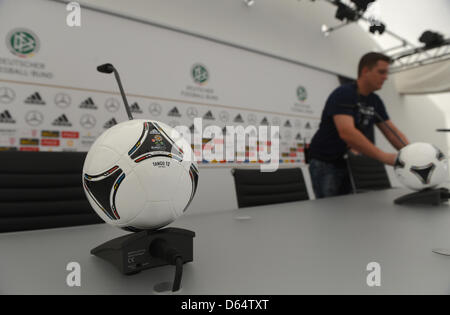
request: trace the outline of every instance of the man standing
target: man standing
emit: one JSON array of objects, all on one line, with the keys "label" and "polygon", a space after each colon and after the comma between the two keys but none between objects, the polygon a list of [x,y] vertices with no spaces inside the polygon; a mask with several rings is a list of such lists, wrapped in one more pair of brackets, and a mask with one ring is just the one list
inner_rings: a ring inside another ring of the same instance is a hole
[{"label": "man standing", "polygon": [[[323,111],[319,128],[312,140],[309,148],[310,172],[314,191],[317,198],[348,194],[351,190],[350,179],[344,156],[349,149],[359,152],[367,156],[378,160],[388,165],[394,165],[397,154],[384,152],[373,144],[366,135],[373,133],[373,124],[377,126],[392,145],[398,150],[404,146],[393,131],[408,145],[408,140],[395,126],[390,120],[381,98],[373,92],[379,90],[388,76],[389,65],[391,61],[389,57],[379,53],[370,52],[364,55],[359,62],[358,71],[358,78],[356,83],[345,84],[334,90],[328,98]],[[376,116],[381,117],[381,121]]]}]

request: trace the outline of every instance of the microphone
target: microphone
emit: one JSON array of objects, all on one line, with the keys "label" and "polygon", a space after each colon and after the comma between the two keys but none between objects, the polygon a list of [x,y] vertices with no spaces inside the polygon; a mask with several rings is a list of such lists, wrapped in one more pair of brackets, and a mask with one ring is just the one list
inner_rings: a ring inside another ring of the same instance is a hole
[{"label": "microphone", "polygon": [[[374,110],[374,116],[394,135],[400,142],[403,146],[406,146],[407,145],[399,135],[388,125],[378,113]],[[362,105],[358,103],[356,104],[343,104],[337,105],[340,107],[349,109],[358,110],[362,108]]]},{"label": "microphone", "polygon": [[112,73],[114,70],[114,66],[112,64],[108,63],[106,64],[104,64],[97,67],[97,70],[102,73]]},{"label": "microphone", "polygon": [[114,72],[115,77],[118,84],[119,88],[125,107],[129,120],[133,120],[133,117],[130,110],[126,96],[121,83],[120,77],[117,70],[115,68],[112,64],[108,63],[107,63],[97,67],[97,70],[102,73],[110,73]]}]

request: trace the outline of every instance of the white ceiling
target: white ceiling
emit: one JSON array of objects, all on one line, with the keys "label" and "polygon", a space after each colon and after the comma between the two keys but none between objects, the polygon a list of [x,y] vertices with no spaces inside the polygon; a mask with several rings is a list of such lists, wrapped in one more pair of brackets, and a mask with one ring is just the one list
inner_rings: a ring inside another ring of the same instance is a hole
[{"label": "white ceiling", "polygon": [[[439,32],[450,38],[450,0],[377,0],[373,5],[373,12],[386,24],[388,29],[406,39],[416,45],[421,45],[418,41],[419,36],[426,30],[431,30]],[[190,4],[204,2],[204,0],[158,0],[81,0],[79,2],[111,10],[116,12],[120,10],[123,14],[144,19],[148,19],[149,15],[153,18],[158,15],[165,16],[168,12],[154,12],[163,8],[166,10],[180,11],[175,15],[182,19],[183,12],[188,10]],[[291,11],[297,6],[301,7],[306,5],[310,7],[311,0],[271,0],[277,2],[277,6],[283,7]],[[379,44],[384,48],[391,47],[399,44],[399,41],[394,39],[385,33],[383,36],[376,35],[374,36]],[[244,2],[242,0],[208,0],[215,3],[214,8],[221,8],[216,5],[222,1]],[[266,0],[255,0],[254,6],[260,6],[267,5]],[[220,12],[209,12],[211,6],[204,5],[205,14],[220,14]],[[316,5],[330,12],[330,9],[323,5],[320,0],[316,0]],[[362,23],[360,25],[366,29],[368,24]],[[339,21],[335,20],[335,24],[339,24]],[[301,13],[299,9],[299,18],[301,17]],[[335,9],[331,9],[332,15]],[[284,12],[282,10],[273,13]],[[280,15],[280,20],[284,17]],[[316,22],[320,24],[321,20]],[[349,0],[341,0],[345,2]]]}]

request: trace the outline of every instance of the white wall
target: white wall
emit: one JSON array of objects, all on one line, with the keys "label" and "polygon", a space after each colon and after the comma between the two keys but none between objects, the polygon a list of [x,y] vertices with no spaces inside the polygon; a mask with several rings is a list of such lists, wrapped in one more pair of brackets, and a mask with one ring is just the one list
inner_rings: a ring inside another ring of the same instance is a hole
[{"label": "white wall", "polygon": [[[327,38],[323,37],[319,29],[322,24],[335,25],[339,22],[334,19],[335,7],[322,1],[272,0],[257,0],[254,6],[249,8],[244,6],[242,0],[132,0],[128,1],[114,0],[91,0],[79,2],[84,4],[140,19],[165,25],[249,48],[304,63],[351,77],[355,77],[358,60],[363,53],[372,50],[377,46],[367,31],[362,29],[357,25],[351,25],[334,32]],[[383,98],[393,121],[407,134],[412,141],[426,141],[436,143],[436,134],[430,131],[436,122],[441,122],[442,115],[439,111],[427,109],[434,105],[423,99],[415,100],[408,97],[401,97],[396,93],[393,83],[389,82],[380,94]],[[237,205],[233,181],[229,168],[202,168],[198,192],[190,208],[189,213],[196,213],[235,209]],[[426,115],[427,119],[420,121],[426,132],[419,132],[417,120]],[[380,142],[383,148],[389,149],[389,144]]]},{"label": "white wall", "polygon": [[88,0],[79,3],[104,9],[121,14],[162,24],[269,53],[315,66],[349,76],[355,76],[358,59],[362,54],[374,47],[373,41],[355,24],[342,29],[327,38],[323,37],[320,30],[321,24],[336,25],[338,21],[334,19],[335,7],[322,1],[274,0],[257,0],[253,7],[246,7],[241,0],[133,0],[129,1],[115,0]]},{"label": "white wall", "polygon": [[[340,23],[334,17],[335,7],[327,3],[319,1],[273,0],[257,0],[252,8],[246,7],[241,0],[135,0],[131,1],[109,0],[92,0],[80,2],[99,8],[125,15],[165,25],[282,57],[304,63],[351,77],[355,77],[357,64],[361,55],[368,51],[380,50],[375,38],[356,24],[347,26],[334,32],[327,38],[323,37],[319,29],[322,24],[333,26]],[[449,127],[445,118],[446,114],[430,98],[418,96],[401,96],[396,92],[393,80],[389,80],[379,94],[385,102],[391,118],[408,137],[413,142],[420,141],[431,142],[437,145],[446,153],[449,149],[446,137],[433,131],[438,127]],[[198,194],[190,209],[191,213],[232,209],[236,208],[236,201],[233,181],[228,169],[203,169]],[[393,148],[377,133],[377,140],[382,149],[393,152]],[[393,186],[399,185],[392,171],[392,167],[387,167]],[[394,16],[401,16],[401,10],[391,11]],[[420,10],[422,14],[428,10]],[[409,10],[415,10],[412,5]]]},{"label": "white wall", "polygon": [[[351,77],[355,77],[357,64],[361,55],[374,47],[374,42],[356,25],[349,26],[327,38],[323,37],[320,31],[321,24],[336,25],[334,14],[335,8],[329,4],[317,2],[290,0],[277,1],[269,0],[258,0],[253,7],[246,7],[241,0],[174,0],[170,1],[158,0],[135,0],[126,2],[118,0],[91,0],[79,2],[92,7],[164,25],[248,48],[310,65]],[[237,205],[234,182],[228,167],[201,167],[198,192],[189,209],[190,214],[236,209]],[[307,180],[309,195],[314,198],[307,169],[303,167],[303,172]]]}]

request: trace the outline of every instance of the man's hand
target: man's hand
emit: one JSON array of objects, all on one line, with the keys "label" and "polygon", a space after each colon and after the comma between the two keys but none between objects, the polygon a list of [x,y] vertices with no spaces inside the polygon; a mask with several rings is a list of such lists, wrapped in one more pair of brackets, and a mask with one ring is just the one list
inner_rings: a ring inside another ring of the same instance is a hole
[{"label": "man's hand", "polygon": [[393,166],[395,163],[397,156],[397,154],[393,153],[384,153],[382,157],[381,162],[382,162],[388,165]]},{"label": "man's hand", "polygon": [[350,148],[350,152],[355,155],[361,155],[361,153],[355,149],[354,148]]}]

